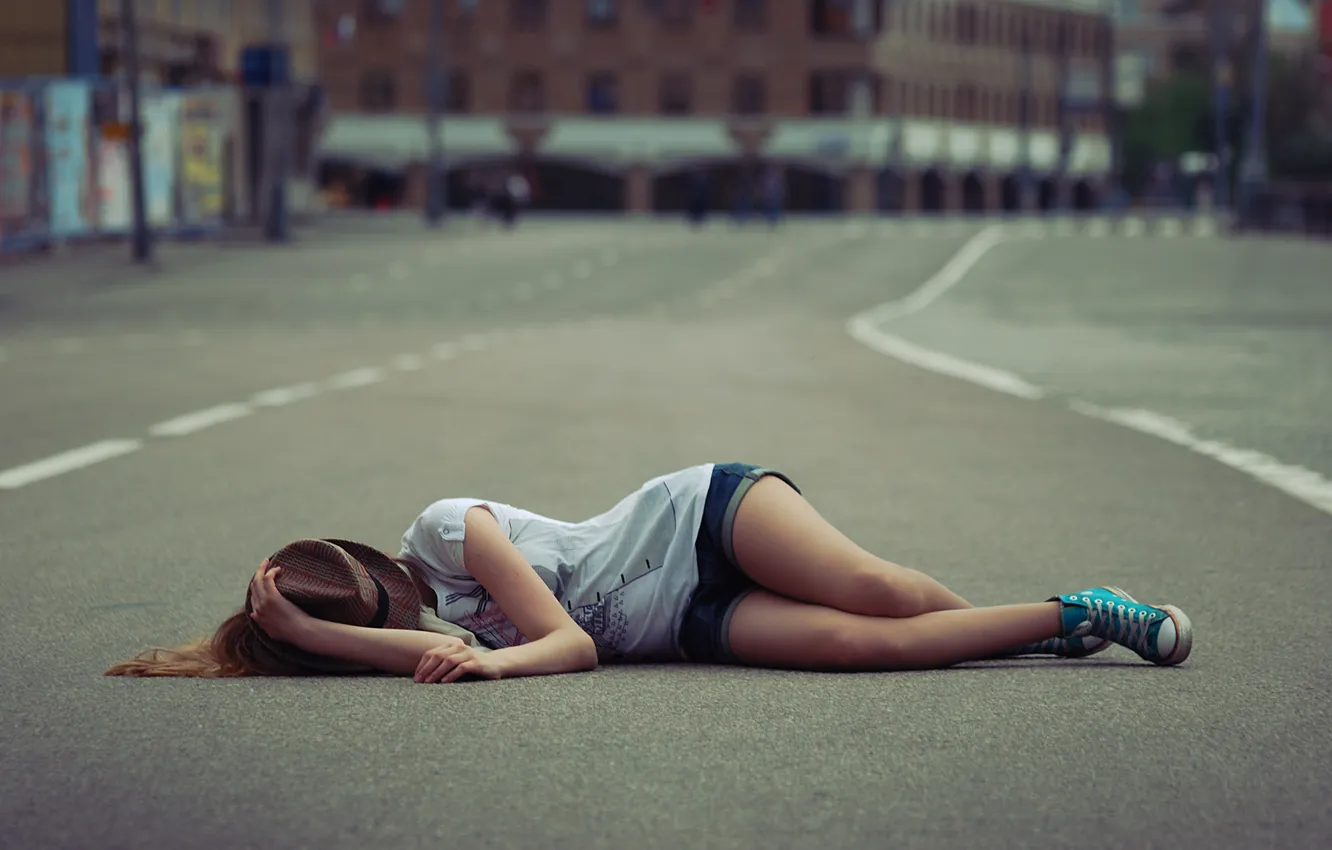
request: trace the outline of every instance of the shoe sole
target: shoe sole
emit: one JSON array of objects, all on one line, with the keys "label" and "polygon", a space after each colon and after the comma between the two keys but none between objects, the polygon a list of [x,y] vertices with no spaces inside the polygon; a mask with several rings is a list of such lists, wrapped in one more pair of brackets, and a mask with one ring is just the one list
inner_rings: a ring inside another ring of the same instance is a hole
[{"label": "shoe sole", "polygon": [[[1162,666],[1172,666],[1177,665],[1187,659],[1191,653],[1193,638],[1191,621],[1183,611],[1177,607],[1172,605],[1157,606],[1171,617],[1176,629],[1176,644],[1171,653],[1160,660],[1152,662]],[[1139,601],[1120,588],[1103,585],[1103,589],[1120,596],[1132,602]]]}]

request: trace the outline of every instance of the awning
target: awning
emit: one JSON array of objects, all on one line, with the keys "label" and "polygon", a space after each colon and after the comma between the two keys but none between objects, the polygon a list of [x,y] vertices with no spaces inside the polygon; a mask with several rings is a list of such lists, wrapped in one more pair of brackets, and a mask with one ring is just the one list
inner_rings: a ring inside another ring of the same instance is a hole
[{"label": "awning", "polygon": [[810,161],[819,165],[837,167],[854,164],[878,167],[887,161],[895,131],[892,122],[877,119],[857,120],[838,119],[834,120],[793,120],[776,122],[762,148],[762,156],[778,159]]},{"label": "awning", "polygon": [[685,160],[728,158],[738,155],[738,150],[724,121],[701,119],[640,119],[622,118],[556,118],[542,138],[538,148],[538,156],[584,160],[601,167],[618,168],[637,163],[657,167]]},{"label": "awning", "polygon": [[[415,117],[344,114],[332,116],[321,138],[318,150],[320,158],[349,160],[389,168],[402,168],[411,163],[425,161],[429,154],[427,126],[425,116]],[[440,121],[441,140],[446,159],[450,165],[475,159],[509,156],[515,153],[516,145],[500,118],[449,117]]]}]

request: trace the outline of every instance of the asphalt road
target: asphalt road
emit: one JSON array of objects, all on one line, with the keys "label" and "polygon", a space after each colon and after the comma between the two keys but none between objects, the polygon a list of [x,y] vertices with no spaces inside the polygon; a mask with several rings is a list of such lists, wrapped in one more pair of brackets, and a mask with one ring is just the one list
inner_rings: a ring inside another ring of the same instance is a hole
[{"label": "asphalt road", "polygon": [[[843,327],[851,313],[913,292],[965,244],[980,226],[884,227],[874,222],[794,222],[779,233],[630,222],[534,222],[511,234],[465,228],[431,236],[409,222],[315,232],[287,247],[203,246],[165,250],[161,270],[146,276],[99,252],[0,270],[0,574],[0,711],[0,848],[443,847],[545,848],[1158,847],[1316,847],[1332,833],[1331,516],[1215,462],[1158,439],[1074,414],[1054,397],[1028,402],[902,364],[851,341]],[[1186,608],[1197,628],[1194,655],[1182,668],[1157,669],[1120,650],[1083,662],[1027,660],[921,673],[843,676],[684,666],[607,667],[591,674],[430,687],[396,679],[188,681],[104,679],[102,669],[142,647],[202,634],[238,607],[255,562],[292,537],[340,534],[391,548],[420,507],[445,495],[485,495],[572,520],[603,509],[646,477],[697,461],[745,459],[788,471],[823,512],[868,548],[932,572],[978,604],[1033,600],[1107,581]],[[1328,250],[1292,242],[1054,234],[996,248],[942,299],[893,328],[916,343],[1013,370],[1060,393],[1163,410],[1235,442],[1332,474]],[[111,440],[125,453],[56,475],[40,459]]]}]

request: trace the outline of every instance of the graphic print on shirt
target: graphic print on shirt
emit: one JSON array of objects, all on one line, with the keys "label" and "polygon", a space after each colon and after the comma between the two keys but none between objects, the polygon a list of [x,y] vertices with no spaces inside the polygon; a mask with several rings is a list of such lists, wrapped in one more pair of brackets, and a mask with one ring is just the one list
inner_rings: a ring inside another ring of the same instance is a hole
[{"label": "graphic print on shirt", "polygon": [[[615,650],[615,646],[629,625],[629,620],[624,611],[624,594],[632,583],[660,569],[662,564],[654,565],[646,558],[642,567],[631,575],[621,573],[620,584],[605,594],[597,593],[597,601],[574,608],[566,602],[572,620],[586,633],[592,637],[602,658],[620,658],[622,654]],[[558,579],[556,573],[544,567],[535,566],[538,573],[557,596],[562,595],[555,589]],[[566,568],[573,569],[570,565],[561,564],[561,573]]]},{"label": "graphic print on shirt", "polygon": [[469,574],[447,574],[446,578],[475,585],[470,591],[450,593],[444,597],[444,605],[448,606],[469,598],[478,600],[472,612],[459,618],[459,625],[471,632],[486,646],[505,646],[522,644],[526,640],[515,626],[509,622],[486,588]]}]

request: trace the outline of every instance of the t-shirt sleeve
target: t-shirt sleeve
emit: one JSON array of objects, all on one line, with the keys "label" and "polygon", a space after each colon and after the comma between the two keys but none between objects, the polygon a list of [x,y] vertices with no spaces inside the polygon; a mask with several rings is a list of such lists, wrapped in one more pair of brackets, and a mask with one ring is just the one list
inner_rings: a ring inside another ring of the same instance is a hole
[{"label": "t-shirt sleeve", "polygon": [[506,535],[510,535],[509,518],[502,505],[479,499],[457,498],[438,501],[429,506],[420,514],[403,535],[400,556],[413,559],[441,578],[471,579],[464,562],[463,550],[466,512],[475,506],[486,507],[494,516]]}]

